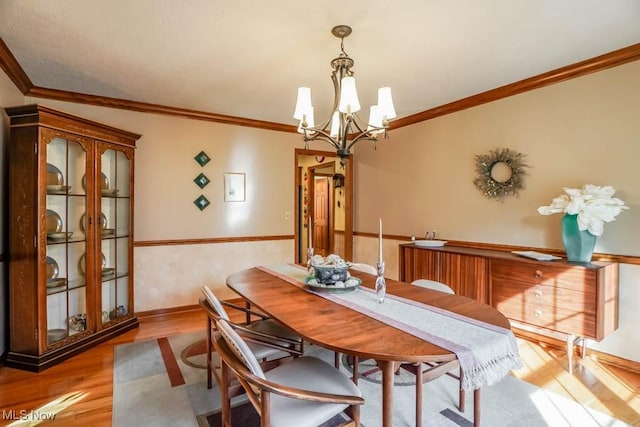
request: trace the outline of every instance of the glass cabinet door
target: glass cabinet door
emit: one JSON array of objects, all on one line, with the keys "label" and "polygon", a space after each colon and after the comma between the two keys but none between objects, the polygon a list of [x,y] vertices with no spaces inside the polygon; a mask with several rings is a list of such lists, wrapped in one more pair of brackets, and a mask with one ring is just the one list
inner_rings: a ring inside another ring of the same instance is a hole
[{"label": "glass cabinet door", "polygon": [[101,173],[100,183],[101,188],[100,207],[102,219],[100,230],[100,245],[103,258],[101,274],[102,285],[101,289],[102,321],[103,325],[123,317],[131,315],[130,298],[129,292],[131,279],[129,270],[131,211],[130,189],[131,173],[131,161],[124,152],[109,147],[101,155],[100,165]]},{"label": "glass cabinet door", "polygon": [[46,313],[47,345],[50,346],[66,338],[87,331],[87,280],[84,259],[87,248],[87,238],[82,220],[88,209],[88,198],[83,184],[83,180],[88,162],[87,150],[77,141],[61,137],[53,137],[46,143],[46,203],[45,224],[47,240],[45,261],[46,275]]}]

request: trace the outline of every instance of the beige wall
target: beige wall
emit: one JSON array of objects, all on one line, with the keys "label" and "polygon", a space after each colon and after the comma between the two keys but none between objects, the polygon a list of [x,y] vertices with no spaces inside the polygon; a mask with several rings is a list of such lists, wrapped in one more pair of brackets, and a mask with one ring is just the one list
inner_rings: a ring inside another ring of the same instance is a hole
[{"label": "beige wall", "polygon": [[[379,143],[375,152],[366,143],[356,147],[355,231],[376,232],[378,216],[383,217],[385,233],[405,235],[423,235],[426,229],[436,229],[443,238],[542,247],[561,248],[560,215],[542,216],[535,211],[538,206],[548,204],[567,186],[581,186],[586,183],[615,186],[617,193],[631,208],[605,227],[604,235],[598,241],[597,251],[640,256],[640,244],[631,230],[637,229],[640,221],[640,170],[636,165],[640,155],[640,61],[632,63],[393,131],[390,139]],[[529,167],[524,189],[518,197],[507,199],[502,203],[484,198],[474,186],[474,155],[486,153],[495,147],[506,147],[524,153]]]},{"label": "beige wall", "polygon": [[[282,235],[293,235],[294,175],[294,149],[304,146],[299,137],[292,134],[149,114],[41,99],[27,98],[26,103],[38,103],[143,135],[137,145],[135,164],[135,241],[167,240]],[[225,278],[234,271],[254,265],[293,261],[293,239],[261,242],[135,247],[135,306],[136,312],[195,304],[202,285],[208,285],[222,298],[233,297],[225,285]],[[224,202],[223,191],[223,172],[246,172],[246,202]],[[201,212],[192,202],[202,193],[213,203]],[[201,171],[213,181],[202,190],[192,181]],[[203,149],[213,160],[202,168],[193,158]],[[290,212],[289,220],[285,219],[285,212]]]},{"label": "beige wall", "polygon": [[[382,217],[386,234],[423,236],[426,229],[437,230],[439,238],[549,248],[561,248],[560,215],[542,216],[535,210],[562,193],[562,188],[586,184],[613,185],[630,209],[605,226],[604,235],[598,239],[597,252],[633,255],[640,255],[640,185],[640,61],[628,64],[460,112],[392,131],[389,139],[379,143],[376,152],[365,143],[355,147],[355,231],[377,232],[377,217]],[[519,196],[500,202],[483,198],[473,184],[475,173],[474,156],[499,147],[505,147],[524,153],[529,166],[526,187]],[[640,334],[636,331],[640,320],[640,267],[622,264],[620,275],[620,330],[594,347],[640,362]],[[356,261],[374,261],[375,239],[356,239]],[[386,264],[397,264],[397,249],[392,242],[385,242]]]},{"label": "beige wall", "polygon": [[[7,171],[4,169],[7,150],[8,132],[8,118],[3,108],[22,104],[24,97],[2,70],[0,70],[0,196],[1,206],[6,206],[7,196],[5,193]],[[0,262],[0,356],[8,349],[8,342],[6,308],[8,305],[8,286],[5,282],[5,276],[6,262]],[[4,253],[6,239],[4,227],[0,226],[0,252],[3,252],[6,258],[7,253]],[[5,212],[4,208],[0,210],[0,224],[4,224],[4,216]]]},{"label": "beige wall", "polygon": [[[552,248],[560,248],[560,216],[538,216],[536,209],[561,193],[562,186],[577,186],[587,183],[613,185],[631,208],[605,227],[605,235],[598,241],[597,251],[640,256],[640,245],[636,241],[640,210],[640,171],[635,165],[640,153],[640,61],[394,131],[374,152],[367,143],[356,146],[354,206],[355,231],[377,232],[377,217],[383,217],[385,234],[422,235],[426,229],[436,229],[440,238]],[[293,148],[304,146],[297,135],[30,98],[26,103],[37,102],[142,134],[136,159],[136,241],[144,240],[292,234],[294,220],[284,220],[287,210],[293,215]],[[234,244],[151,247],[136,247],[136,303],[138,311],[193,303],[202,284],[210,284],[223,298],[229,294],[224,285],[226,274],[243,266],[293,260],[293,241],[277,241]],[[526,153],[530,169],[521,196],[500,202],[484,199],[474,187],[474,156],[502,146]],[[640,301],[640,268],[622,265],[620,329],[595,347],[640,362],[640,337],[636,329],[640,316],[635,308]],[[247,204],[224,203],[222,199],[222,175],[225,171],[247,172]],[[192,181],[201,170],[215,181],[202,191],[214,204],[201,213],[191,202],[201,192]],[[375,238],[355,238],[354,261],[375,262]],[[397,241],[387,241],[383,247],[389,275],[397,278]],[[211,164],[201,169],[192,157],[203,149],[214,159]],[[324,144],[312,144],[311,149],[326,149]]]}]

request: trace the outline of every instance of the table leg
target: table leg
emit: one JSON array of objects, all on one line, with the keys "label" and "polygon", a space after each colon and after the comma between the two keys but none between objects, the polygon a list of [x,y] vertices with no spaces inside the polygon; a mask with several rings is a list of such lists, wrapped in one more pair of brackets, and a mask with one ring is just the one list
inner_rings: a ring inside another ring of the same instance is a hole
[{"label": "table leg", "polygon": [[221,419],[223,427],[231,427],[231,415],[230,398],[229,391],[230,375],[230,371],[227,365],[221,360]]},{"label": "table leg", "polygon": [[382,423],[383,427],[392,427],[393,409],[393,398],[394,376],[394,365],[393,361],[388,361],[376,360],[377,364],[382,370]]},{"label": "table leg", "polygon": [[207,315],[206,324],[207,337],[206,342],[206,350],[207,356],[206,354],[207,377],[207,388],[212,390],[212,371],[213,367],[212,360],[212,353],[213,349],[212,338],[212,323],[211,318]]}]

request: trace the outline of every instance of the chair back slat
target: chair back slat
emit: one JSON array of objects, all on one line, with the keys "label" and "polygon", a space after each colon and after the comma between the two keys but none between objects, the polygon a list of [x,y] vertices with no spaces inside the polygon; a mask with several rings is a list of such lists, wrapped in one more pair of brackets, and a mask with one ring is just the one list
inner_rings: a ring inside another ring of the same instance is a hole
[{"label": "chair back slat", "polygon": [[231,350],[242,362],[252,374],[260,378],[265,379],[264,371],[262,369],[259,362],[247,344],[238,334],[228,322],[222,319],[221,319],[216,322],[218,330]]},{"label": "chair back slat", "polygon": [[230,317],[220,302],[210,289],[206,286],[203,286],[201,289],[207,300],[212,307],[222,319],[229,321]]}]

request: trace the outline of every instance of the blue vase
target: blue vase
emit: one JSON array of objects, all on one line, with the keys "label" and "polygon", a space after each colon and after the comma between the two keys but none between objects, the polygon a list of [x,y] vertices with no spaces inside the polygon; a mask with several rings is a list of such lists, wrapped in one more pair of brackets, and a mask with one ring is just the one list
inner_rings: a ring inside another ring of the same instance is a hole
[{"label": "blue vase", "polygon": [[562,220],[562,237],[568,261],[586,263],[591,261],[597,238],[587,230],[579,230],[577,219],[577,215],[566,214]]}]

